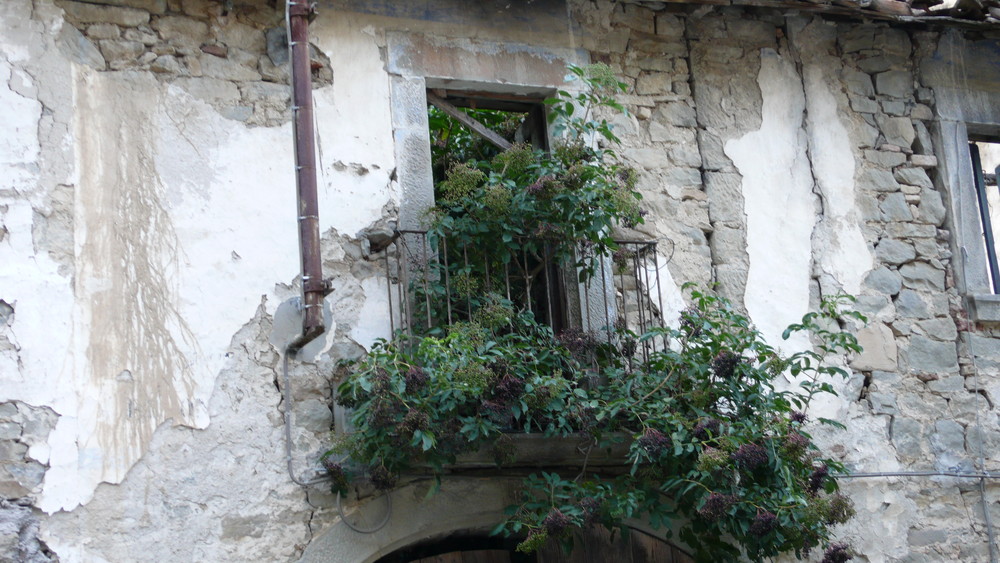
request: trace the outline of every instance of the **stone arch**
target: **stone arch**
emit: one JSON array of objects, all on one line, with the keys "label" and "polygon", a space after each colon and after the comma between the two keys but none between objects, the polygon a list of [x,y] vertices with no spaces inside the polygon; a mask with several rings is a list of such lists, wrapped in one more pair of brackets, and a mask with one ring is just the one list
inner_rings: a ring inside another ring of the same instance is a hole
[{"label": "stone arch", "polygon": [[[387,524],[379,531],[369,534],[356,533],[342,521],[337,522],[315,537],[305,549],[298,563],[371,563],[402,548],[430,538],[443,537],[458,531],[489,531],[504,518],[504,509],[517,500],[521,484],[520,477],[451,477],[445,479],[440,490],[428,499],[428,493],[435,482],[430,478],[409,483],[391,492],[392,514]],[[643,522],[632,522],[630,527],[655,537],[662,536]],[[357,509],[375,508],[370,499]],[[684,556],[674,561],[694,561]],[[680,554],[680,550],[663,542]]]}]

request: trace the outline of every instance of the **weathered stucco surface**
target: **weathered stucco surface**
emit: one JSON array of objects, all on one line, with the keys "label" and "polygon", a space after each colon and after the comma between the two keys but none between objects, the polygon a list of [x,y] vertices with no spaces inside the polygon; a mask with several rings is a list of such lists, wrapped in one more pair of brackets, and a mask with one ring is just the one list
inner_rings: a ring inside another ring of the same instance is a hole
[{"label": "weathered stucco surface", "polygon": [[[1000,84],[956,72],[947,53],[994,53],[997,37],[968,42],[955,30],[946,33],[741,8],[647,9],[630,2],[540,2],[530,13],[408,9],[375,3],[330,2],[312,26],[324,268],[335,289],[326,302],[332,328],[306,362],[292,361],[293,462],[298,477],[309,477],[330,437],[335,366],[389,333],[389,298],[379,242],[389,238],[397,221],[416,225],[428,201],[424,100],[426,85],[475,85],[507,92],[545,91],[559,85],[562,63],[606,61],[631,87],[623,99],[631,114],[615,120],[625,159],[638,169],[648,220],[628,235],[659,241],[659,288],[668,320],[685,306],[681,283],[708,285],[746,310],[771,342],[790,352],[809,345],[807,338],[781,342],[780,332],[825,297],[848,291],[871,322],[856,329],[866,352],[841,361],[852,373],[814,412],[844,422],[847,432],[814,431],[825,446],[855,471],[992,470],[1000,460],[998,327],[970,324],[956,277],[954,232],[968,232],[958,160],[963,119],[983,127]],[[388,532],[353,543],[323,487],[301,488],[285,472],[280,351],[269,342],[278,306],[298,294],[293,165],[281,13],[264,0],[238,3],[230,13],[211,0],[11,0],[0,3],[0,289],[0,529],[24,531],[22,543],[0,543],[0,559],[85,561],[292,560],[346,541],[345,553],[368,553],[454,528],[455,522],[423,527],[403,513]],[[839,532],[868,561],[987,561],[986,525],[978,482],[953,478],[881,477],[843,481],[859,515]],[[461,521],[465,492],[485,489],[461,483],[434,506]],[[986,506],[1000,522],[999,491],[987,482]],[[983,276],[965,263],[957,273],[961,288]],[[496,501],[507,493],[500,482],[481,493]]]}]

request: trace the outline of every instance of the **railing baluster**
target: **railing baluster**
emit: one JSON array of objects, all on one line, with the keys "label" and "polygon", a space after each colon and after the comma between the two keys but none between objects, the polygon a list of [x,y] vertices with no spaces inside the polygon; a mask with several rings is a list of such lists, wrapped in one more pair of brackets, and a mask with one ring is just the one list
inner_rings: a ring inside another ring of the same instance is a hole
[{"label": "railing baluster", "polygon": [[[646,327],[642,292],[640,287],[641,281],[639,256],[637,249],[632,251],[633,273],[637,306],[639,329],[638,334],[641,335],[645,333]],[[648,361],[648,347],[646,342],[642,343],[643,361]]]},{"label": "railing baluster", "polygon": [[[657,244],[655,242],[650,243],[653,256],[654,266],[656,273],[656,294],[658,299],[660,324],[662,326],[666,326],[665,317],[665,313],[662,298],[662,290],[660,272],[658,261],[658,249]],[[662,343],[664,351],[667,347],[666,335],[664,335]]]},{"label": "railing baluster", "polygon": [[508,301],[511,301],[510,282],[510,276],[509,261],[504,263],[504,275],[506,290],[506,296]]},{"label": "railing baluster", "polygon": [[[399,240],[403,241],[403,253],[401,258],[398,262],[398,266],[405,277],[404,282],[399,285],[398,292],[401,305],[406,309],[403,313],[405,316],[405,331],[408,335],[407,344],[412,345],[413,334],[412,331],[412,305],[409,298],[410,292],[410,270],[409,266],[410,262],[410,250],[404,236]],[[404,322],[401,317],[401,324]]]},{"label": "railing baluster", "polygon": [[524,271],[525,287],[525,299],[528,310],[528,312],[533,312],[531,302],[531,295],[530,291],[531,287],[531,278],[528,267],[527,255],[526,250],[522,249],[522,258]]},{"label": "railing baluster", "polygon": [[606,267],[607,260],[605,256],[600,260],[601,268],[602,295],[604,306],[605,320],[604,327],[607,337],[607,341],[610,345],[612,339],[611,334],[611,311],[608,300],[607,274]]},{"label": "railing baluster", "polygon": [[[387,298],[389,311],[390,329],[390,335],[395,336],[395,332],[394,313],[392,301],[392,279],[389,255],[390,253],[388,246],[385,251],[384,261],[386,270],[387,290]],[[396,248],[397,256],[398,257],[399,248],[398,244],[391,245]],[[398,270],[397,272],[397,281],[398,279]]]},{"label": "railing baluster", "polygon": [[428,281],[429,271],[428,264],[427,241],[426,233],[420,236],[422,252],[423,263],[425,266],[425,273],[423,277],[424,282],[425,304],[425,311],[427,319],[427,328],[432,329],[432,315]]},{"label": "railing baluster", "polygon": [[448,261],[448,255],[447,240],[444,238],[441,239],[443,250],[442,255],[444,262],[445,288],[445,300],[446,304],[448,325],[453,324],[451,302],[452,296],[450,288],[450,265]]},{"label": "railing baluster", "polygon": [[[642,334],[666,322],[663,301],[663,292],[657,243],[649,241],[618,240],[619,253],[627,266],[619,268],[613,256],[599,256],[599,268],[578,280],[584,269],[573,267],[577,275],[576,287],[583,290],[583,302],[578,310],[583,317],[581,327],[591,334],[595,332],[596,313],[592,308],[603,302],[604,330],[608,343],[613,342],[616,326]],[[442,280],[448,325],[459,320],[453,312],[452,298],[463,299],[453,294],[447,238],[441,237],[437,251],[432,249],[427,231],[401,231],[392,248],[385,249],[386,291],[390,330],[394,334],[399,330],[405,335],[411,348],[415,343],[418,320],[418,309],[422,306],[426,315],[426,328],[431,329],[445,321],[435,316],[436,294],[432,296],[432,287],[439,293]],[[513,256],[503,263],[503,269],[492,268],[486,256],[480,268],[476,247],[470,250],[468,241],[463,241],[461,257],[464,274],[484,276],[483,293],[492,290],[504,291],[508,300],[514,300],[521,293],[511,279],[517,268],[523,268],[523,303],[518,303],[530,313],[547,313],[548,325],[560,326],[558,318],[560,292],[572,286],[570,281],[556,287],[559,278],[553,273],[556,254],[551,246],[543,246],[541,255],[529,254],[526,242],[519,240],[521,257]],[[534,277],[532,273],[533,259],[543,271],[544,303],[533,303]],[[659,350],[654,339],[642,343],[642,360],[648,360],[650,353]],[[466,291],[466,317],[471,320],[473,311],[473,291]],[[494,277],[503,275],[503,289],[493,287]],[[424,294],[421,305],[416,302],[416,292],[422,287]],[[412,237],[420,237],[420,251],[414,249]],[[661,343],[664,349],[670,345],[667,336],[662,336]],[[595,274],[601,277],[599,286],[591,279]],[[600,301],[592,292],[599,287],[601,292]],[[637,310],[629,312],[633,302]],[[573,326],[574,319],[565,319]]]},{"label": "railing baluster", "polygon": [[543,252],[542,267],[544,271],[545,291],[545,300],[547,305],[548,317],[548,322],[551,327],[556,325],[553,313],[552,301],[551,282],[550,283],[548,245],[546,244],[543,248]]},{"label": "railing baluster", "polygon": [[[472,296],[471,285],[467,285],[466,290],[467,312],[467,317],[470,322],[472,319],[472,315],[471,294]],[[463,241],[463,258],[465,271],[467,276],[470,270],[468,259],[468,241]]]}]

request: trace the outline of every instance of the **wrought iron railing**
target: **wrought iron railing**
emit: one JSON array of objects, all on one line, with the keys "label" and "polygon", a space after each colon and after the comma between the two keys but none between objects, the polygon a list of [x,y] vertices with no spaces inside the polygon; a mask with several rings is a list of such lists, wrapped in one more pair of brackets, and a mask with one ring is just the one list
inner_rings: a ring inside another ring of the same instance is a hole
[{"label": "wrought iron railing", "polygon": [[[401,230],[384,255],[392,332],[401,331],[410,337],[471,319],[475,303],[489,293],[497,295],[534,314],[538,321],[552,327],[554,332],[577,331],[598,335],[610,342],[624,330],[639,334],[664,323],[661,290],[661,267],[656,241],[616,240],[617,250],[607,256],[593,256],[586,268],[557,258],[551,248],[536,238],[531,245],[514,245],[521,249],[503,261],[481,256],[479,249],[443,238],[431,239],[426,231]],[[636,353],[645,357],[658,346],[654,338],[637,346]],[[470,287],[470,280],[463,274],[475,270],[478,284]]]}]

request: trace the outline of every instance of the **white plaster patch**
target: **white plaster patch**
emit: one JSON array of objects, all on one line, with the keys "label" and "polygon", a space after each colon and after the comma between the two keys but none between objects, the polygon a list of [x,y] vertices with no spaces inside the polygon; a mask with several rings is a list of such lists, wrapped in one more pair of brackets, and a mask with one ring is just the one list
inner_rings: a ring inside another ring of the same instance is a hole
[{"label": "white plaster patch", "polygon": [[394,164],[394,151],[388,81],[376,38],[350,18],[326,18],[317,21],[314,32],[315,42],[330,58],[335,81],[331,87],[315,91],[314,97],[320,168],[320,219],[323,232],[332,227],[342,234],[353,236],[381,215],[381,210],[394,196],[390,182]]},{"label": "white plaster patch", "polygon": [[389,293],[387,287],[387,280],[382,276],[361,280],[361,287],[364,297],[358,316],[358,320],[352,328],[349,335],[351,339],[368,349],[379,338],[387,339],[391,336],[388,321],[390,313],[389,302]]},{"label": "white plaster patch", "polygon": [[[38,122],[41,117],[42,106],[38,101],[21,96],[10,88],[9,84],[14,74],[12,66],[5,60],[0,57],[0,119],[4,124],[4,134],[0,136],[0,194],[5,190],[30,191],[37,176],[39,151]],[[23,81],[23,73],[17,73]]]},{"label": "white plaster patch", "polygon": [[841,285],[842,290],[851,294],[858,294],[865,276],[873,264],[873,257],[863,236],[856,213],[854,176],[855,161],[847,129],[838,115],[838,102],[833,93],[839,87],[820,64],[809,64],[804,67],[804,84],[808,119],[806,123],[809,139],[809,151],[814,175],[823,203],[823,214],[814,234],[814,245],[820,270]]},{"label": "white plaster patch", "polygon": [[660,300],[655,305],[662,308],[661,314],[665,325],[675,328],[679,327],[680,313],[686,306],[682,292],[674,280],[669,268],[667,256],[658,256],[658,268],[650,263],[646,262],[647,279],[653,280],[657,287],[650,288],[649,295],[657,295]]},{"label": "white plaster patch", "polygon": [[[87,73],[79,84],[86,97],[78,106],[87,108],[87,128],[110,129],[90,138],[78,157],[85,168],[77,203],[78,303],[75,326],[75,350],[64,387],[75,391],[73,399],[59,405],[65,414],[50,437],[51,465],[39,505],[45,510],[69,509],[90,499],[98,482],[119,482],[145,449],[154,429],[167,420],[203,429],[209,422],[207,404],[233,335],[254,314],[262,294],[270,294],[277,283],[294,279],[299,270],[291,127],[249,129],[222,118],[213,109],[177,88],[160,86],[148,76]],[[146,232],[137,223],[123,228],[125,259],[98,266],[92,265],[94,250],[108,243],[107,221],[99,219],[111,209],[149,210],[156,230]],[[109,298],[124,305],[122,323],[139,325],[116,335],[94,333],[107,329],[94,302],[124,287],[131,290]],[[108,113],[132,115],[131,122],[150,124],[131,133],[115,125],[119,120]],[[117,100],[117,104],[89,106],[87,100]],[[146,135],[142,142],[129,142],[131,135]],[[160,299],[143,298],[151,292],[163,292]],[[124,183],[144,190],[120,191]],[[138,208],[127,202],[141,196]],[[149,307],[169,303],[165,311]],[[151,330],[159,336],[142,339]],[[120,429],[109,434],[108,424]]]},{"label": "white plaster patch", "polygon": [[787,325],[799,321],[809,308],[809,286],[811,262],[811,236],[816,219],[812,177],[806,152],[807,140],[803,125],[805,97],[794,63],[771,49],[762,49],[758,79],[763,101],[761,129],[725,143],[724,149],[744,178],[742,183],[747,221],[747,248],[749,267],[744,302],[752,319],[767,341],[787,352],[809,348],[807,335],[795,335],[786,343],[782,343],[781,334]]}]

